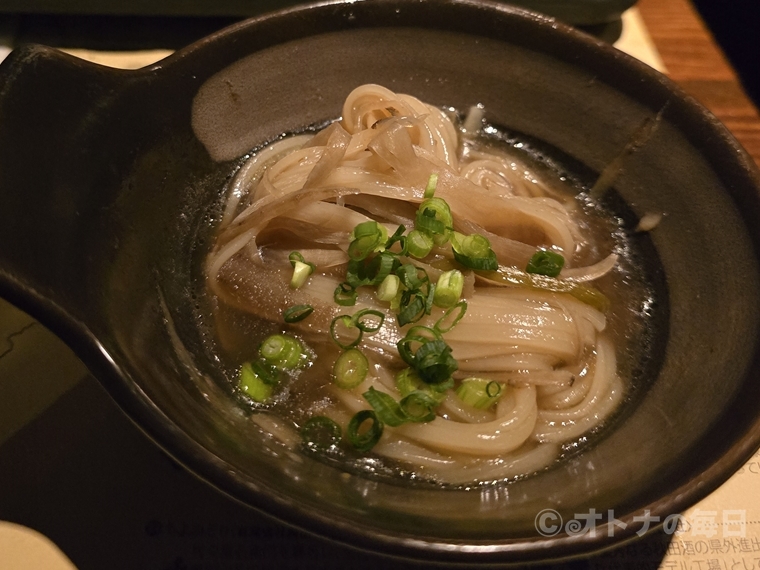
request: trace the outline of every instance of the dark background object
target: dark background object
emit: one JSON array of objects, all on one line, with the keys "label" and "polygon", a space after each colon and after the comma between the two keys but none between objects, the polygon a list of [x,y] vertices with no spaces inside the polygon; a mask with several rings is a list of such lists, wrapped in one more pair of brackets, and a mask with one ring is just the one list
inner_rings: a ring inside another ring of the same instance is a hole
[{"label": "dark background object", "polygon": [[15,16],[14,44],[19,45],[25,43],[37,43],[64,48],[125,51],[131,50],[168,49],[176,50],[239,21],[241,17],[225,16],[201,17],[189,16],[104,15],[88,14],[20,14]]},{"label": "dark background object", "polygon": [[[101,50],[179,49],[238,21],[277,9],[307,3],[303,0],[262,0],[254,3],[235,0],[223,0],[213,3],[206,3],[181,0],[159,0],[152,2],[141,0],[125,3],[108,0],[78,0],[62,3],[51,0],[0,0],[0,19],[6,19],[5,28],[12,33],[14,44],[37,43],[64,48],[79,48]],[[543,13],[579,27],[588,33],[610,43],[616,41],[622,30],[621,14],[637,0],[511,0],[511,4]]]},{"label": "dark background object", "polygon": [[745,89],[756,105],[760,105],[760,39],[758,39],[758,30],[760,26],[760,0],[691,0],[698,10],[738,74]]},{"label": "dark background object", "polygon": [[[178,50],[215,32],[242,20],[242,16],[213,16],[201,17],[195,16],[84,14],[44,13],[46,14],[25,13],[6,16],[12,24],[6,26],[12,33],[14,45],[36,43],[63,48],[76,48],[96,50],[117,51],[163,49]],[[607,43],[615,43],[622,31],[622,21],[619,17],[610,21],[575,26]],[[0,11],[0,19],[4,18]]]},{"label": "dark background object", "polygon": [[[213,3],[202,0],[133,0],[129,2],[118,0],[75,0],[63,2],[56,0],[3,0],[0,4],[0,12],[12,13],[59,14],[74,14],[166,16],[244,17],[254,16],[277,9],[304,3],[299,0],[258,0],[254,2],[243,0],[217,0]],[[507,3],[541,12],[558,18],[564,22],[579,25],[596,25],[617,20],[627,8],[634,4],[637,0],[512,0]]]}]

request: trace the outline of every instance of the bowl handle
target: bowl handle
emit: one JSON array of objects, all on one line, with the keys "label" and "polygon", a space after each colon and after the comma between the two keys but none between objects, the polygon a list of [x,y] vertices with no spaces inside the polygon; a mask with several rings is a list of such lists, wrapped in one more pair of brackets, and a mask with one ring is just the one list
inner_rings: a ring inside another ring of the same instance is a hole
[{"label": "bowl handle", "polygon": [[97,66],[43,46],[27,45],[12,52],[0,67],[0,294],[54,330],[88,318],[93,311],[86,282],[89,278],[88,240],[92,239],[94,222],[114,196],[98,195],[97,173],[104,170],[98,167],[91,142],[113,100],[121,96],[133,77],[141,74]]}]

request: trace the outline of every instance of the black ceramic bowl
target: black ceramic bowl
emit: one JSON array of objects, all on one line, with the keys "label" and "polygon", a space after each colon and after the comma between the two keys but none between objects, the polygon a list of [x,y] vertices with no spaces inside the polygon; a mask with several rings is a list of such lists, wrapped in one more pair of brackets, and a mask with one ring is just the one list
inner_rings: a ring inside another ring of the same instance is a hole
[{"label": "black ceramic bowl", "polygon": [[[750,158],[716,119],[661,75],[616,50],[548,19],[497,4],[474,0],[379,0],[307,6],[252,20],[220,32],[151,67],[131,73],[102,68],[36,45],[18,49],[0,66],[0,293],[57,332],[77,353],[135,423],[189,469],[233,497],[289,523],[356,547],[423,560],[478,563],[562,558],[608,547],[641,532],[645,514],[659,522],[697,502],[728,478],[760,446],[758,337],[760,177]],[[215,379],[215,359],[206,350],[196,306],[202,307],[202,263],[212,225],[209,219],[240,156],[264,141],[339,116],[342,99],[355,85],[372,81],[436,104],[461,108],[482,102],[489,121],[537,140],[597,174],[623,151],[647,119],[658,123],[627,157],[614,189],[635,218],[651,211],[667,214],[651,235],[654,265],[661,267],[665,336],[639,398],[599,442],[553,469],[511,484],[474,490],[432,489],[351,476],[297,452],[285,452],[255,428]],[[537,514],[551,508],[566,520],[593,509],[598,513],[612,511],[619,524],[611,530],[542,536],[534,526]]]}]

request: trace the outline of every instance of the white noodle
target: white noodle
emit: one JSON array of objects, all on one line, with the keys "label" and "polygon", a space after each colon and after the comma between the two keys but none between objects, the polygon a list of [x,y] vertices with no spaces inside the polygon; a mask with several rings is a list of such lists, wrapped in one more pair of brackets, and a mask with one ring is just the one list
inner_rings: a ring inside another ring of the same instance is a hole
[{"label": "white noodle", "polygon": [[[519,280],[528,258],[540,247],[564,253],[566,261],[557,290],[606,275],[616,267],[617,255],[611,254],[584,267],[573,267],[573,256],[587,238],[575,218],[577,210],[573,200],[516,157],[477,147],[471,138],[463,151],[460,133],[445,111],[374,84],[356,88],[344,102],[342,120],[314,136],[292,137],[265,148],[246,162],[232,181],[218,239],[207,261],[208,283],[222,303],[274,321],[282,309],[293,304],[311,303],[316,311],[306,320],[291,326],[311,340],[327,337],[332,318],[367,308],[389,312],[368,287],[361,290],[356,307],[342,308],[332,301],[333,290],[340,284],[351,232],[356,225],[372,218],[384,224],[390,235],[400,223],[410,229],[430,174],[438,175],[436,195],[449,203],[457,230],[489,237],[505,274]],[[446,394],[433,421],[387,427],[374,453],[409,464],[413,470],[453,484],[510,477],[537,471],[557,457],[559,445],[599,425],[622,399],[623,385],[616,372],[615,349],[604,334],[606,319],[602,312],[570,294],[478,278],[467,271],[466,316],[444,336],[460,366],[455,381],[474,376],[501,382],[503,395],[492,409],[481,410],[464,403],[451,391]],[[327,386],[324,414],[344,424],[354,413],[370,407],[362,394],[371,388],[401,399],[393,375],[404,367],[397,354],[396,343],[405,333],[390,313],[378,333],[365,336],[360,346],[371,360],[371,373],[360,386],[349,391]],[[287,287],[288,255],[294,238],[304,245],[297,249],[320,264],[306,286],[294,292]],[[443,271],[434,265],[452,255],[441,247],[428,259],[414,261],[434,279]],[[483,108],[473,107],[463,128],[469,136],[481,128]],[[293,444],[278,423],[260,417],[258,423]],[[432,326],[444,311],[436,308],[418,324]]]}]

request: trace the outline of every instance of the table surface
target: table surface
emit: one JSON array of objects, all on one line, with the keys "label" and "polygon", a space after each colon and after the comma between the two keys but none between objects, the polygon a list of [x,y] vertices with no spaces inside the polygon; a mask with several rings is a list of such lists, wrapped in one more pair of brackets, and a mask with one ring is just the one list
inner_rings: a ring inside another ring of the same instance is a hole
[{"label": "table surface", "polygon": [[[32,527],[50,538],[84,570],[99,568],[106,559],[113,570],[133,568],[137,558],[146,569],[162,559],[160,568],[241,568],[246,556],[259,555],[256,568],[302,568],[307,561],[312,568],[351,568],[362,564],[369,570],[384,568],[404,569],[413,567],[355,553],[281,527],[228,501],[178,468],[142,437],[119,413],[94,379],[87,377],[65,386],[48,387],[53,404],[33,422],[3,442],[3,425],[14,421],[10,414],[0,418],[0,487],[11,488],[18,497],[0,501],[0,517]],[[709,109],[728,127],[755,160],[760,165],[760,115],[743,91],[736,75],[688,0],[639,0],[637,8],[668,76]],[[741,538],[707,537],[701,542],[691,535],[672,537],[659,533],[619,550],[580,561],[550,566],[562,570],[630,568],[671,570],[760,569],[760,540],[753,533]],[[713,513],[713,517],[743,511],[748,523],[760,513],[760,507],[735,500],[736,494],[757,494],[760,460],[756,457],[731,481],[696,507],[696,513]],[[47,343],[51,348],[39,362],[24,362],[26,378],[31,376],[35,365],[42,379],[56,363],[67,361],[58,342],[17,314],[14,322],[0,322],[10,346]],[[11,540],[19,540],[13,528],[0,533],[0,569],[14,570],[3,564],[3,552]],[[17,568],[54,568],[49,560],[38,566],[26,564]],[[94,477],[89,466],[95,455],[99,474]],[[160,490],[155,496],[142,496],[148,488]],[[76,369],[68,374],[75,379],[86,372]],[[0,401],[0,411],[9,411],[12,405]],[[28,545],[41,537],[24,535]],[[51,431],[60,436],[59,441],[49,441]],[[102,503],[103,509],[81,506]],[[724,492],[731,485],[734,495]]]},{"label": "table surface", "polygon": [[666,67],[668,76],[709,109],[724,123],[754,159],[760,166],[760,117],[757,109],[744,92],[735,72],[717,45],[691,3],[686,0],[639,0],[637,6],[652,39]]}]

